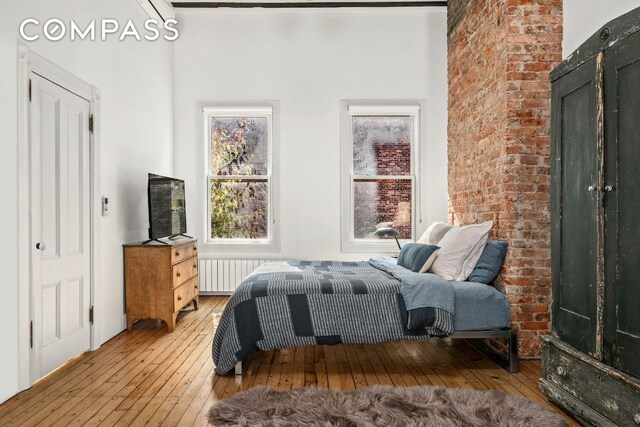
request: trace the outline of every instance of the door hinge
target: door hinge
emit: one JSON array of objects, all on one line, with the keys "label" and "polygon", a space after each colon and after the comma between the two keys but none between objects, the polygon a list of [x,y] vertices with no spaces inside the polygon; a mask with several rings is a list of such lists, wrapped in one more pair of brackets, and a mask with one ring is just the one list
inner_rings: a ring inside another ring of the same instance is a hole
[{"label": "door hinge", "polygon": [[93,133],[94,131],[94,116],[92,113],[89,117],[89,129],[90,133]]},{"label": "door hinge", "polygon": [[30,348],[33,348],[33,321],[30,321],[29,327],[30,341]]},{"label": "door hinge", "polygon": [[94,322],[94,308],[92,305],[89,310],[89,321],[92,325]]},{"label": "door hinge", "polygon": [[31,103],[32,99],[32,81],[33,80],[29,79],[28,86],[28,94],[29,100]]}]

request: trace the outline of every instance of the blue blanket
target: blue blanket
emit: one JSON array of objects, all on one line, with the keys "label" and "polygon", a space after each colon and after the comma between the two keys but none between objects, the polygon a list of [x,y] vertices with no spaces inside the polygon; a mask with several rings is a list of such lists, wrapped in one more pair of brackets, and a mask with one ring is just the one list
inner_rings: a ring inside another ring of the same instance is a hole
[{"label": "blue blanket", "polygon": [[[434,325],[447,334],[453,333],[453,316],[455,316],[455,295],[452,283],[435,274],[427,273],[416,273],[396,264],[395,260],[384,258],[382,259],[372,259],[368,262],[373,266],[390,274],[401,282],[401,292],[408,314],[408,320],[407,329],[414,331],[419,330],[426,325]],[[440,309],[448,314],[439,313]],[[434,319],[438,316],[442,319]]]}]

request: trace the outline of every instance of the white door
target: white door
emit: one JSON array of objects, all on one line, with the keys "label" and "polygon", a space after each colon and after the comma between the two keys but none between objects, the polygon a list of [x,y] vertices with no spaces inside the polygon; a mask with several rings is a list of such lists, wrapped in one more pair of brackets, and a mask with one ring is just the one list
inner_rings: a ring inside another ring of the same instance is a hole
[{"label": "white door", "polygon": [[89,317],[91,280],[90,191],[90,144],[89,127],[90,105],[89,101],[32,72],[31,79],[30,129],[31,143],[31,232],[33,245],[32,258],[32,352],[33,379],[38,379],[90,348],[91,331]]}]

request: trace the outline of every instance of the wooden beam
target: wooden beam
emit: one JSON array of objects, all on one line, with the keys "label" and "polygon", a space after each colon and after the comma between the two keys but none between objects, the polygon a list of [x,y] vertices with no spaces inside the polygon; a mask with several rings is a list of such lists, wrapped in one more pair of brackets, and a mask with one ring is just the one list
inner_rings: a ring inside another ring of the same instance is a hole
[{"label": "wooden beam", "polygon": [[244,2],[222,1],[202,1],[198,2],[172,2],[173,8],[284,8],[369,8],[386,8],[409,7],[447,7],[447,1],[338,1],[326,1],[300,2],[296,1],[290,2]]}]

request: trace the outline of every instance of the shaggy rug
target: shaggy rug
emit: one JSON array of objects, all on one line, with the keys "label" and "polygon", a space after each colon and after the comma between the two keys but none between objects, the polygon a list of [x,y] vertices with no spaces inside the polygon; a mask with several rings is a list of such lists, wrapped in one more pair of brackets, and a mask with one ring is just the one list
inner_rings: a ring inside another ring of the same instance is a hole
[{"label": "shaggy rug", "polygon": [[495,391],[481,391],[424,386],[405,388],[397,388],[389,386],[375,386],[346,392],[307,387],[279,393],[270,388],[258,387],[237,394],[214,405],[209,412],[209,423],[216,426],[391,426],[565,426],[564,419],[536,403]]}]

